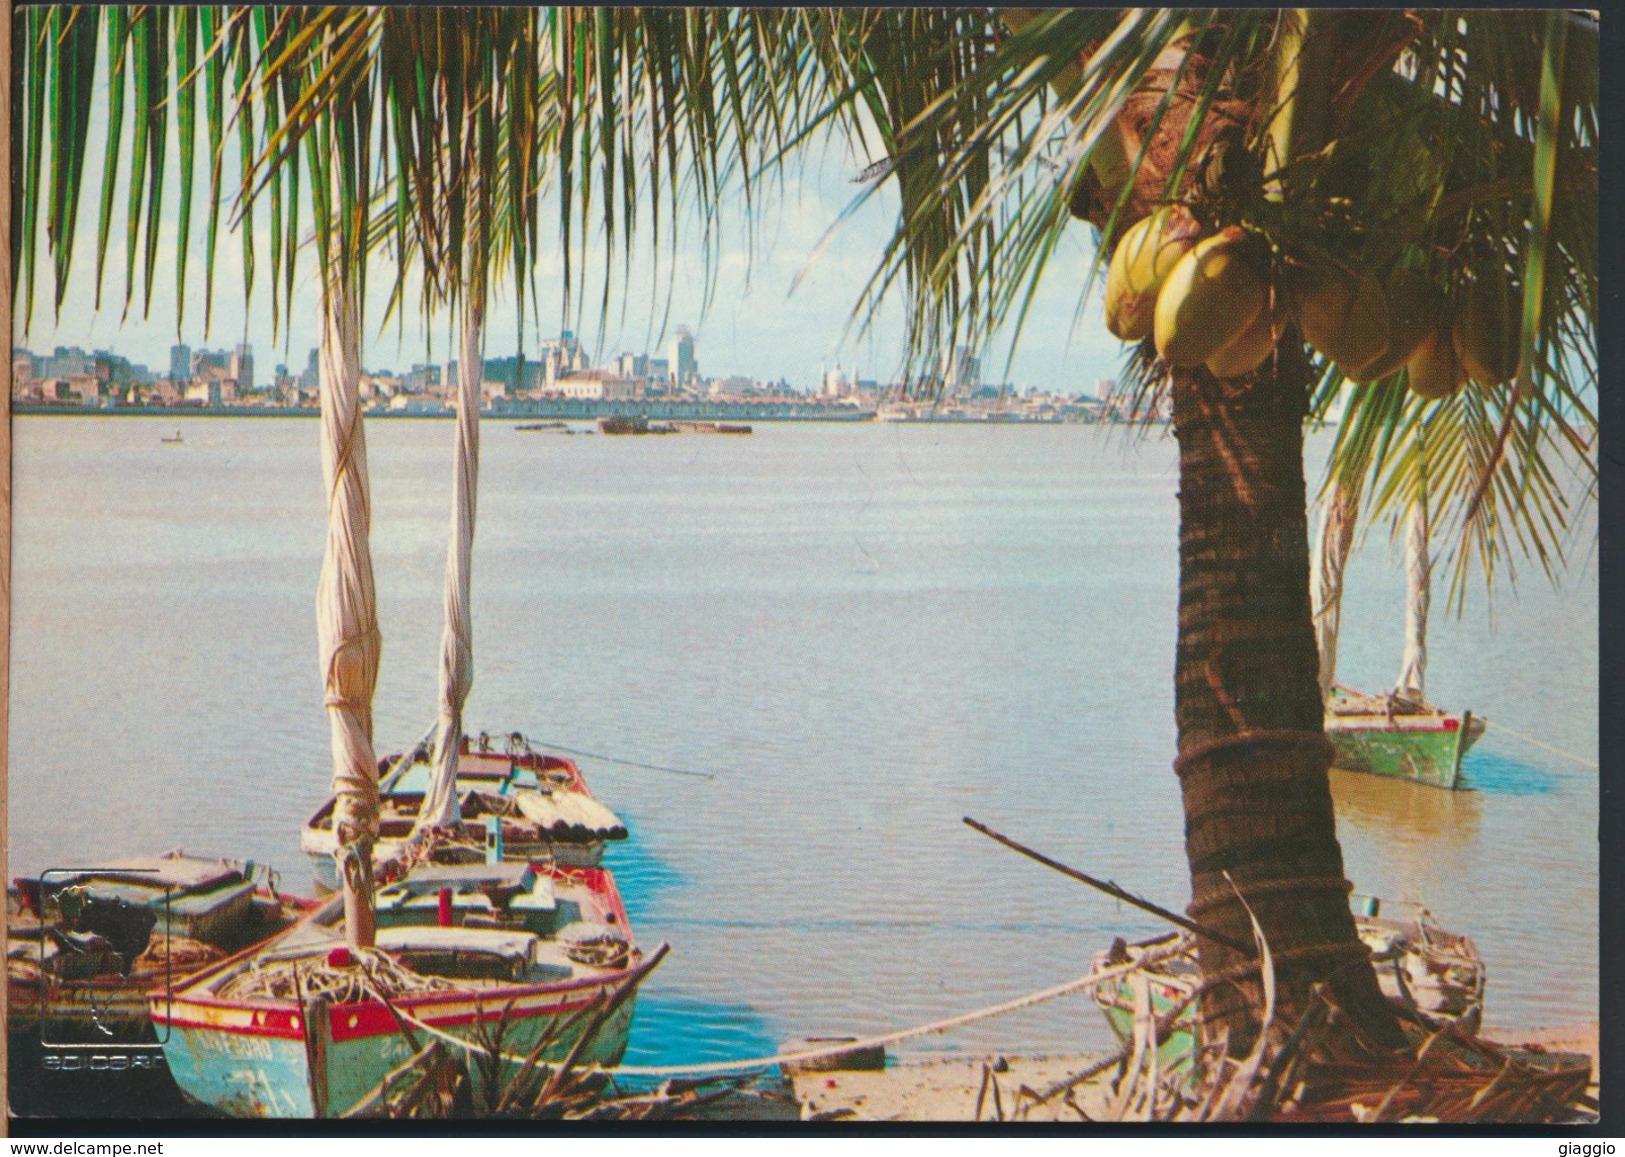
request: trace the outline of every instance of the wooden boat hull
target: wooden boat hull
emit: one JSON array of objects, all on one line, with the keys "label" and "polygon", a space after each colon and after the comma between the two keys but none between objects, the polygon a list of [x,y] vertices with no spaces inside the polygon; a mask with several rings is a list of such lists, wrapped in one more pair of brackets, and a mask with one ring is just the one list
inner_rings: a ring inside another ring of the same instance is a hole
[{"label": "wooden boat hull", "polygon": [[[387,1007],[379,1002],[310,1007],[309,1013],[290,1001],[243,1004],[198,997],[153,1000],[150,1014],[165,1038],[164,1049],[172,1077],[187,1097],[235,1117],[264,1118],[340,1117],[364,1102],[389,1072],[409,1060],[417,1050]],[[534,988],[396,1002],[406,1016],[473,1045],[497,1034],[497,1025],[506,1018],[500,1051],[515,1058],[527,1055],[541,1037],[606,992],[616,977],[563,989]],[[577,1063],[614,1066],[625,1051],[634,1007],[630,999],[610,1017],[582,1052]],[[576,1041],[565,1032],[542,1052],[543,1061],[560,1061]],[[484,1093],[482,1066],[467,1066],[476,1099]],[[431,1036],[408,1023],[420,1048]],[[512,1075],[519,1066],[504,1062],[498,1079]]]},{"label": "wooden boat hull", "polygon": [[[605,840],[626,838],[626,826],[593,796],[574,761],[532,749],[522,736],[514,735],[506,752],[464,739],[459,763],[456,791],[464,806],[460,837],[472,859],[481,859],[492,807],[501,812],[501,858],[511,862],[554,863],[567,868],[593,868],[600,864]],[[427,749],[422,746],[407,759],[392,755],[383,764],[393,767],[380,785],[381,804],[380,837],[374,848],[374,863],[387,863],[409,840],[428,780]],[[309,860],[317,887],[324,893],[338,889],[332,816],[334,801],[331,795],[303,827],[300,847]]]},{"label": "wooden boat hull", "polygon": [[[569,843],[542,840],[533,842],[515,840],[503,842],[503,859],[512,862],[554,863],[566,868],[594,868],[601,865],[603,842]],[[318,832],[307,830],[300,842],[309,862],[316,891],[324,895],[337,891],[340,887],[333,848],[334,842],[330,832]],[[405,843],[401,840],[380,840],[375,846],[375,857],[381,860],[392,855]]]},{"label": "wooden boat hull", "polygon": [[[1196,1034],[1190,1017],[1181,1017],[1169,1030],[1156,1051],[1159,1070],[1171,1073],[1189,1068],[1196,1053]],[[1114,1035],[1122,1042],[1132,1041],[1134,1029],[1134,994],[1125,986],[1110,992],[1111,1003],[1101,1003],[1102,1011]],[[1154,1020],[1159,1020],[1184,1001],[1188,993],[1173,986],[1151,982],[1150,1007]]]},{"label": "wooden boat hull", "polygon": [[1325,718],[1325,731],[1333,751],[1332,766],[1340,769],[1399,778],[1448,789],[1459,787],[1463,756],[1485,731],[1485,723],[1468,712],[1454,714],[1424,705],[1417,710],[1385,711],[1385,697],[1365,695],[1340,686],[1334,689]]},{"label": "wooden boat hull", "polygon": [[[339,1117],[363,1104],[386,1077],[438,1037],[460,1063],[488,1050],[502,1055],[493,1075],[500,1082],[517,1074],[520,1060],[545,1039],[539,1061],[560,1061],[590,1029],[577,1064],[613,1066],[626,1049],[635,998],[631,994],[593,1030],[594,1006],[637,977],[645,965],[626,934],[617,937],[624,951],[610,963],[571,964],[564,975],[546,974],[562,960],[543,946],[559,946],[558,928],[625,930],[628,920],[612,875],[605,869],[522,868],[502,862],[494,865],[422,865],[404,880],[377,892],[379,950],[404,963],[415,954],[457,954],[456,943],[473,952],[467,937],[517,938],[536,972],[493,979],[460,979],[428,991],[401,991],[388,1003],[363,989],[322,1001],[290,998],[287,989],[234,988],[236,980],[256,977],[267,961],[299,959],[343,949],[335,933],[343,908],[336,894],[280,937],[199,972],[180,990],[150,993],[149,1012],[176,1084],[187,1098],[235,1117]],[[500,928],[457,924],[467,917],[461,900],[506,887],[521,888],[505,909],[513,920]],[[450,893],[445,923],[437,910],[433,926],[413,918],[429,914],[412,900]],[[464,1063],[476,1100],[485,1096],[489,1064]],[[517,925],[526,916],[549,928],[545,935]],[[541,907],[521,906],[521,899],[547,896]],[[416,975],[452,976],[433,970]]]},{"label": "wooden boat hull", "polygon": [[273,937],[314,906],[313,901],[274,892],[247,879],[212,881],[199,891],[130,886],[104,873],[83,884],[102,900],[119,901],[154,913],[141,956],[126,955],[127,973],[116,955],[98,963],[92,975],[81,970],[64,974],[45,962],[46,936],[58,928],[55,915],[42,924],[38,915],[40,880],[22,879],[8,894],[7,1025],[10,1032],[34,1035],[44,1044],[150,1044],[156,1042],[148,1012],[150,993],[174,989],[224,957]]},{"label": "wooden boat hull", "polygon": [[1447,789],[1459,787],[1462,758],[1484,730],[1483,720],[1473,720],[1469,712],[1466,716],[1445,716],[1441,719],[1427,718],[1414,724],[1392,724],[1385,720],[1352,720],[1327,718],[1326,729],[1333,751],[1333,767],[1403,779]]},{"label": "wooden boat hull", "polygon": [[[1366,898],[1372,909],[1354,915],[1358,934],[1370,952],[1380,989],[1387,998],[1436,1021],[1452,1023],[1466,1033],[1476,1033],[1481,1022],[1485,983],[1484,963],[1470,938],[1438,927],[1424,908],[1411,920],[1376,916],[1377,902]],[[1137,1009],[1146,1009],[1156,1023],[1183,1005],[1158,1048],[1158,1067],[1168,1072],[1188,1069],[1196,1053],[1197,1008],[1188,1000],[1199,982],[1193,946],[1188,950],[1102,984],[1094,990],[1094,997],[1114,1034],[1122,1042],[1132,1041]],[[1097,968],[1125,963],[1147,950],[1173,944],[1179,934],[1168,934],[1133,945],[1119,943],[1094,958]],[[1143,984],[1146,989],[1144,1005],[1135,986]]]},{"label": "wooden boat hull", "polygon": [[10,1031],[30,1034],[49,1044],[150,1044],[156,1041],[148,1010],[151,990],[168,990],[177,979],[153,971],[120,977],[64,981],[45,977],[33,982],[7,978],[7,1026]]}]

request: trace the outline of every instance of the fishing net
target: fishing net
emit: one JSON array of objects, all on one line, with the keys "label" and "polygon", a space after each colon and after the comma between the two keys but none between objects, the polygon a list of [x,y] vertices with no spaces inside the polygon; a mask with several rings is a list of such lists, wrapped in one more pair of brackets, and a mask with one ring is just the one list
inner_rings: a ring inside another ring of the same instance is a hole
[{"label": "fishing net", "polygon": [[558,932],[557,939],[567,957],[574,962],[602,968],[622,968],[630,962],[631,946],[622,934],[604,925],[581,921],[566,926]]},{"label": "fishing net", "polygon": [[325,948],[306,956],[253,959],[248,966],[222,984],[217,994],[228,1000],[265,999],[306,1001],[316,999],[329,1003],[349,1003],[368,1000],[389,1001],[404,996],[457,990],[459,986],[443,978],[423,975],[406,968],[378,949],[349,949],[349,963],[331,964]]},{"label": "fishing net", "polygon": [[172,934],[154,936],[148,946],[134,961],[132,970],[140,972],[150,971],[167,972],[175,976],[196,972],[207,965],[223,958],[226,952],[213,945],[197,939]]}]

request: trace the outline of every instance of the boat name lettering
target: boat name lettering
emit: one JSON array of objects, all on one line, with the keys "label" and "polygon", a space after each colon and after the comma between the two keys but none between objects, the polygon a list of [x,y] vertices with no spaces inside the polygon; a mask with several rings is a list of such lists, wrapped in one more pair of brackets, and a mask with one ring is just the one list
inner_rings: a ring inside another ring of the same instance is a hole
[{"label": "boat name lettering", "polygon": [[274,1055],[271,1043],[262,1037],[241,1035],[211,1030],[196,1030],[189,1034],[195,1047],[203,1051],[238,1057],[256,1059],[269,1059]]}]

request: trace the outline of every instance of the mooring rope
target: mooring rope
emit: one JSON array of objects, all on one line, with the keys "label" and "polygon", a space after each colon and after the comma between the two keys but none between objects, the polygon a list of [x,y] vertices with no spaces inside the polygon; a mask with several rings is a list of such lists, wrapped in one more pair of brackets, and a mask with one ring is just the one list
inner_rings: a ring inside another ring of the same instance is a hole
[{"label": "mooring rope", "polygon": [[[1135,971],[1185,949],[1182,940],[1177,945],[1155,953],[1147,952],[1138,959],[1004,1002],[942,1020],[873,1037],[836,1043],[824,1048],[791,1051],[747,1059],[658,1066],[618,1066],[602,1070],[611,1076],[665,1077],[748,1072],[787,1063],[811,1060],[851,1051],[879,1047],[922,1036],[944,1032],[960,1026],[1015,1011],[1086,989]],[[484,1054],[512,1064],[526,1064],[526,1057],[492,1051],[420,1021],[405,1011],[398,1013],[404,1021],[467,1052]]]},{"label": "mooring rope", "polygon": [[1600,770],[1600,765],[1598,761],[1572,753],[1500,723],[1487,719],[1482,719],[1487,726],[1491,726],[1514,737],[1558,755],[1562,756],[1593,770]]},{"label": "mooring rope", "polygon": [[634,768],[711,780],[717,778],[714,773],[634,761],[570,747],[550,741],[529,737],[539,746],[564,752],[569,754]]}]

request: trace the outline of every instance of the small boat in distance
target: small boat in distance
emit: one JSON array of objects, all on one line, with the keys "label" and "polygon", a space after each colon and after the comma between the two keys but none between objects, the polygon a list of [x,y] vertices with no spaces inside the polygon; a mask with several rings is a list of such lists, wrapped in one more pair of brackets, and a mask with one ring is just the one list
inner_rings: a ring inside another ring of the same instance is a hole
[{"label": "small boat in distance", "polygon": [[[463,736],[458,755],[455,789],[462,823],[436,854],[449,859],[482,860],[493,847],[503,859],[517,861],[549,861],[577,868],[597,865],[605,841],[627,838],[626,825],[591,794],[576,764],[567,758],[535,750],[521,732],[510,733],[502,750],[494,750],[490,735]],[[406,753],[381,760],[380,824],[376,855],[381,864],[411,837],[433,773],[433,753],[427,742]],[[338,887],[332,818],[335,800],[330,795],[304,826],[300,846],[310,860],[318,887],[325,891]]]},{"label": "small boat in distance", "polygon": [[671,434],[679,432],[676,425],[664,422],[652,422],[644,415],[614,415],[602,417],[598,421],[599,430],[604,434],[618,435]]},{"label": "small boat in distance", "polygon": [[1463,756],[1483,734],[1487,725],[1469,711],[1458,714],[1447,712],[1422,700],[1396,692],[1384,695],[1364,694],[1335,684],[1326,704],[1325,730],[1333,752],[1332,766],[1341,769],[1402,778],[1447,789],[1458,787]]},{"label": "small boat in distance", "polygon": [[[541,868],[521,863],[454,865],[427,863],[376,892],[376,947],[352,950],[344,941],[342,896],[334,895],[307,918],[262,947],[220,963],[150,1005],[174,1079],[187,1096],[237,1117],[340,1117],[360,1107],[430,1041],[463,1042],[470,1052],[501,1051],[497,1063],[465,1066],[477,1100],[489,1080],[507,1080],[520,1070],[515,1057],[557,1063],[579,1045],[576,1063],[614,1065],[625,1051],[634,1003],[612,997],[655,965],[663,949],[644,957],[632,942],[622,901],[609,872],[598,868]],[[455,1060],[467,1059],[454,1044]]]},{"label": "small boat in distance", "polygon": [[183,442],[181,430],[177,429],[173,437],[165,436],[161,438],[161,443],[171,444]]},{"label": "small boat in distance", "polygon": [[1424,695],[1427,621],[1430,597],[1430,568],[1426,499],[1418,500],[1409,511],[1406,533],[1407,592],[1404,649],[1400,674],[1392,693],[1369,695],[1335,682],[1343,571],[1353,539],[1354,497],[1341,489],[1327,498],[1322,520],[1312,592],[1324,709],[1324,729],[1332,751],[1333,768],[1401,778],[1446,789],[1459,787],[1463,756],[1484,732],[1486,723],[1469,712],[1451,713],[1429,703]]},{"label": "small boat in distance", "polygon": [[746,435],[753,433],[750,424],[741,423],[717,422],[686,420],[676,420],[668,424],[680,431],[707,434],[723,434]]},{"label": "small boat in distance", "polygon": [[155,1040],[146,1010],[149,992],[169,989],[205,967],[279,932],[315,906],[315,902],[279,892],[269,871],[257,872],[253,864],[177,852],[127,858],[93,869],[47,872],[35,877],[19,877],[8,891],[7,974],[8,1029],[35,1032],[47,1043],[143,1043]]}]

